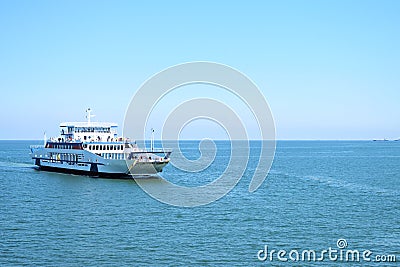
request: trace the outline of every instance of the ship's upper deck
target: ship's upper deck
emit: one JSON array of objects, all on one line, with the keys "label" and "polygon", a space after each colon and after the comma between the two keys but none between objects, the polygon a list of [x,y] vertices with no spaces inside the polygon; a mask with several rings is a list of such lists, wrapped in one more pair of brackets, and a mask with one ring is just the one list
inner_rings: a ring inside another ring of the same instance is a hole
[{"label": "ship's upper deck", "polygon": [[117,129],[118,125],[114,123],[100,122],[65,122],[60,124],[60,131],[61,137],[67,140],[95,141],[105,141],[109,142],[117,139]]},{"label": "ship's upper deck", "polygon": [[64,122],[60,124],[60,132],[62,140],[77,140],[85,142],[91,141],[104,142],[109,142],[117,140],[117,129],[118,125],[116,123],[106,122],[91,122],[90,118],[93,116],[89,108],[87,111],[87,122]]},{"label": "ship's upper deck", "polygon": [[85,121],[87,122],[66,122],[60,123],[60,127],[70,127],[85,128],[89,127],[100,128],[106,128],[117,127],[119,126],[115,123],[109,122],[89,122]]}]

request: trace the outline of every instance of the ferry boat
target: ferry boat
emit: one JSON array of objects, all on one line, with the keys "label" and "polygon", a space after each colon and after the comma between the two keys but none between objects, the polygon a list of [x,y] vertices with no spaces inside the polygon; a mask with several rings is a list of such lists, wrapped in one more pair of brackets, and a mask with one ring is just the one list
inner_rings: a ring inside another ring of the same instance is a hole
[{"label": "ferry boat", "polygon": [[91,122],[91,110],[87,109],[87,122],[65,122],[60,124],[60,136],[56,138],[45,139],[44,145],[34,145],[30,147],[31,151],[30,155],[36,165],[42,170],[71,173],[80,174],[85,174],[93,176],[123,178],[153,175],[162,171],[165,166],[169,163],[171,151],[163,150],[156,150],[152,147],[155,141],[151,140],[151,150],[140,149],[135,142],[131,142],[128,138],[118,137],[117,130],[117,124],[104,122]]}]

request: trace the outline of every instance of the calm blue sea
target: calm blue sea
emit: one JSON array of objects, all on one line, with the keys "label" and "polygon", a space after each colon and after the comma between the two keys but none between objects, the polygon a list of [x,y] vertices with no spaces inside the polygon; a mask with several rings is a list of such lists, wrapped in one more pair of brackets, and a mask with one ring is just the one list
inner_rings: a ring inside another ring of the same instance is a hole
[{"label": "calm blue sea", "polygon": [[[41,141],[0,141],[0,266],[165,266],[223,266],[284,265],[313,266],[316,262],[283,262],[278,260],[276,254],[264,261],[258,260],[259,251],[264,249],[292,251],[337,249],[337,239],[346,239],[348,249],[372,252],[371,259],[376,255],[397,255],[397,263],[383,263],[363,262],[362,265],[395,266],[400,263],[400,142],[344,141],[278,141],[275,159],[269,175],[260,188],[252,194],[248,190],[259,143],[252,142],[251,156],[247,171],[236,187],[226,196],[211,204],[195,208],[183,208],[170,206],[159,202],[149,196],[132,180],[114,180],[45,172],[35,170],[28,154],[30,144],[39,144]],[[192,174],[182,172],[170,165],[166,167],[163,175],[174,183],[185,185],[207,184],[223,171],[229,159],[229,143],[220,141],[217,145],[218,151],[214,164],[203,172]],[[199,156],[198,141],[184,141],[181,145],[185,155],[194,158]],[[337,266],[341,262],[325,259],[322,264],[328,266]]]}]

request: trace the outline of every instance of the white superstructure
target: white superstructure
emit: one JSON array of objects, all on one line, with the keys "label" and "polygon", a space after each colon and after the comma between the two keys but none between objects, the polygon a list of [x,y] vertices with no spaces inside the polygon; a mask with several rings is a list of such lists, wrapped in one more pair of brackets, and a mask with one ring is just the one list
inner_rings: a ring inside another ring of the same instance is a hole
[{"label": "white superstructure", "polygon": [[65,122],[60,124],[60,137],[47,139],[43,146],[31,146],[31,156],[35,163],[40,169],[54,171],[76,173],[83,173],[97,176],[124,177],[151,175],[161,172],[164,166],[168,164],[171,151],[154,150],[152,144],[150,152],[139,148],[136,143],[117,135],[117,124],[104,122],[91,122],[91,110],[87,109],[87,122]]}]

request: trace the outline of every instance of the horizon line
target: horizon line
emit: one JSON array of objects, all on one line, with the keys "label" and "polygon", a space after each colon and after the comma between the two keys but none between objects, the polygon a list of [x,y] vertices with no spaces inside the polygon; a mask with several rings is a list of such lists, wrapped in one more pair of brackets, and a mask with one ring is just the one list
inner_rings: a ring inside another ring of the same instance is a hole
[{"label": "horizon line", "polygon": [[[366,139],[321,139],[315,138],[317,139],[277,139],[273,140],[267,139],[233,139],[235,140],[227,139],[208,139],[206,140],[219,141],[400,141],[400,138],[394,139],[376,139],[372,138]],[[154,141],[200,141],[205,139],[180,139],[179,140],[173,139],[164,139],[166,140],[158,139],[154,139]],[[43,139],[0,139],[0,141],[43,141]],[[150,141],[150,139],[146,139],[145,141]],[[142,141],[144,140],[135,140],[138,141]]]}]

